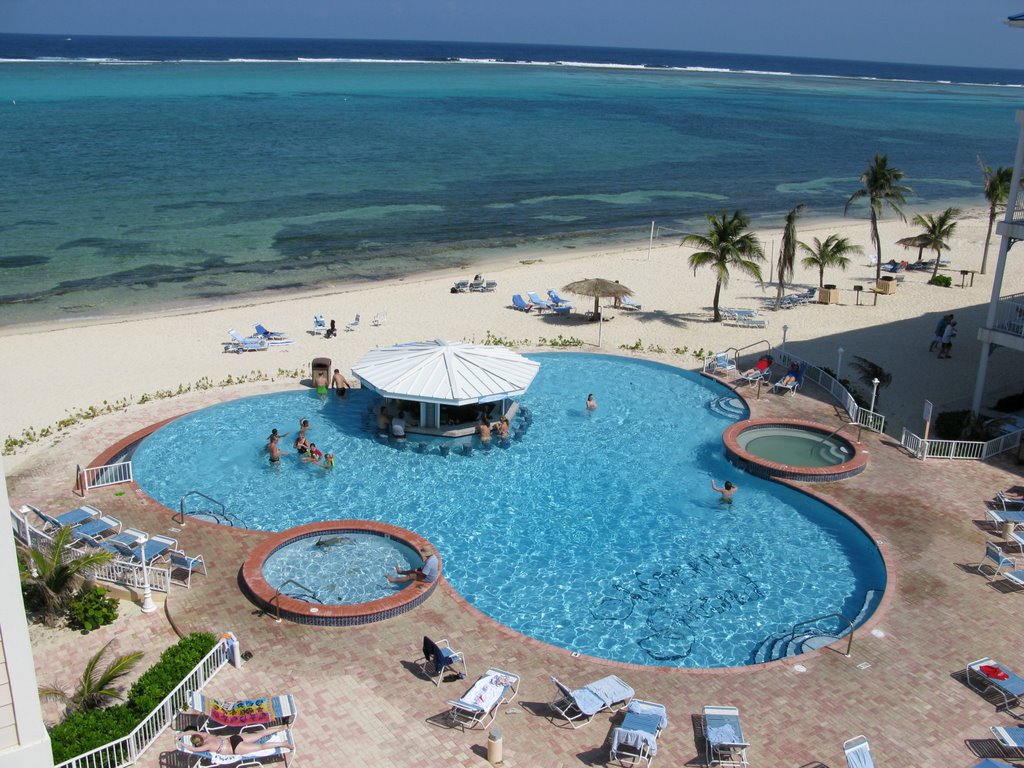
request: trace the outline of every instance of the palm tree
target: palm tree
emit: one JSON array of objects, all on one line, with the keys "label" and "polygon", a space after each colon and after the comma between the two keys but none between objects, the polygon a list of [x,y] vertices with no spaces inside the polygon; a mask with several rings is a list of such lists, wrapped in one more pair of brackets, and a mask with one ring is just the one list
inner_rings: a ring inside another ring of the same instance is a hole
[{"label": "palm tree", "polygon": [[984,164],[979,156],[978,161],[984,176],[984,194],[990,205],[987,233],[980,270],[980,274],[985,274],[992,231],[996,217],[1000,208],[1005,206],[1008,200],[1012,178],[1012,168],[1004,167],[998,167],[994,170],[989,166]]},{"label": "palm tree", "polygon": [[961,212],[958,208],[950,207],[936,217],[931,214],[918,214],[914,216],[913,223],[925,228],[920,235],[921,241],[925,243],[925,247],[935,251],[936,255],[932,278],[936,276],[938,271],[941,252],[950,248],[949,241],[957,226],[956,218],[960,216]]},{"label": "palm tree", "polygon": [[22,580],[28,590],[30,599],[34,598],[42,606],[42,618],[45,624],[52,626],[65,613],[79,586],[94,569],[108,562],[112,557],[110,552],[98,551],[76,556],[69,551],[72,540],[72,531],[70,527],[62,527],[53,537],[51,546],[46,550],[34,547],[23,547],[20,568]]},{"label": "palm tree", "polygon": [[796,220],[802,211],[807,207],[801,203],[791,210],[785,218],[785,227],[782,237],[778,265],[778,283],[775,310],[779,309],[786,281],[792,281],[797,244],[796,233]]},{"label": "palm tree", "polygon": [[122,690],[114,684],[131,672],[145,654],[139,651],[116,657],[99,673],[98,667],[111,642],[111,640],[89,659],[75,690],[70,693],[60,685],[39,686],[39,697],[44,700],[53,700],[64,704],[68,713],[72,713],[101,708],[113,700],[122,698]]},{"label": "palm tree", "polygon": [[823,243],[817,236],[813,240],[813,247],[801,242],[799,244],[800,248],[808,255],[802,260],[802,264],[806,267],[819,269],[819,288],[823,288],[823,277],[826,267],[837,267],[845,271],[850,261],[848,254],[863,253],[862,247],[851,244],[848,238],[834,234],[830,234]]},{"label": "palm tree", "polygon": [[689,256],[689,264],[695,272],[700,267],[709,266],[718,274],[713,303],[713,322],[722,322],[719,307],[721,289],[728,284],[730,267],[735,267],[761,281],[762,277],[760,267],[756,262],[764,259],[763,247],[755,234],[746,231],[750,220],[737,209],[730,218],[724,210],[720,217],[709,213],[706,218],[711,225],[707,235],[689,234],[682,238],[681,244],[700,249]]},{"label": "palm tree", "polygon": [[850,365],[858,372],[861,381],[868,387],[873,389],[873,380],[878,379],[880,388],[888,387],[892,382],[892,375],[877,364],[865,358],[855,355]]},{"label": "palm tree", "polygon": [[876,271],[876,280],[880,279],[882,256],[877,220],[882,216],[884,206],[889,206],[904,222],[906,218],[900,206],[905,203],[904,195],[913,193],[911,189],[898,183],[905,175],[903,171],[888,166],[887,156],[876,154],[873,161],[869,162],[867,170],[859,176],[862,187],[851,195],[844,208],[844,216],[852,203],[861,198],[867,198],[870,210],[871,236],[871,243],[875,247],[877,256]]}]

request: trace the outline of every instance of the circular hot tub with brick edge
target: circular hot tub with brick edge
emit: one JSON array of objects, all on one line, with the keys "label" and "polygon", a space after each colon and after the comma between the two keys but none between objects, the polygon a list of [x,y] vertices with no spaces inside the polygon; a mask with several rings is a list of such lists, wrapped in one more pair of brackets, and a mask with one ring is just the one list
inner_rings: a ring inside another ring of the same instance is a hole
[{"label": "circular hot tub with brick edge", "polygon": [[421,565],[420,550],[431,543],[409,530],[383,523],[355,519],[312,523],[288,529],[265,540],[252,551],[243,564],[242,583],[247,595],[267,614],[303,624],[331,626],[347,626],[370,623],[393,617],[412,609],[428,598],[438,582],[413,581],[403,584],[390,584],[385,576],[393,573],[397,561],[410,570]]},{"label": "circular hot tub with brick edge", "polygon": [[735,423],[725,430],[722,437],[726,453],[730,461],[745,471],[763,478],[792,480],[806,482],[833,482],[855,476],[866,469],[869,452],[860,445],[838,434],[836,429],[808,421],[788,419],[752,419]]}]

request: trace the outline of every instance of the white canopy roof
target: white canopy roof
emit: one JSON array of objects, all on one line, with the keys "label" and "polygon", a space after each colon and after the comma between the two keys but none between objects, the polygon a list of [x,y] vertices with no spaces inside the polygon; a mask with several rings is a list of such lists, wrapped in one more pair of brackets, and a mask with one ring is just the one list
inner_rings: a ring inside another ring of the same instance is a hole
[{"label": "white canopy roof", "polygon": [[503,347],[454,342],[437,339],[432,341],[414,342],[370,350],[351,370],[362,384],[385,397],[454,405],[489,402],[523,395],[539,370],[539,364]]}]

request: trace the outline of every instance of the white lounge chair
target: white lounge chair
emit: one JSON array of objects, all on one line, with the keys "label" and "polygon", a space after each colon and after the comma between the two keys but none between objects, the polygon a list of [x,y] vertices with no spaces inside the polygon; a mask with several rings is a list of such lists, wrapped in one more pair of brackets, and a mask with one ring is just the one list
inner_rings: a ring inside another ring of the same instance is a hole
[{"label": "white lounge chair", "polygon": [[872,757],[868,740],[865,736],[860,735],[844,742],[844,752],[848,768],[874,768],[874,763]]},{"label": "white lounge chair", "polygon": [[318,314],[314,316],[313,327],[311,333],[313,335],[319,335],[325,333],[327,326],[323,315]]},{"label": "white lounge chair", "polygon": [[487,288],[487,284],[485,280],[481,279],[470,282],[469,287],[470,292],[484,292]]},{"label": "white lounge chair", "polygon": [[703,706],[703,732],[705,743],[705,755],[707,765],[729,766],[733,768],[745,768],[748,764],[746,751],[749,746],[743,735],[738,708],[731,706],[712,706]]},{"label": "white lounge chair", "polygon": [[460,280],[456,281],[451,291],[455,293],[469,292],[470,288],[470,280]]},{"label": "white lounge chair", "polygon": [[192,574],[198,572],[207,575],[206,565],[202,555],[192,556],[187,555],[181,550],[172,548],[168,552],[170,567],[171,581],[190,588]]},{"label": "white lounge chair", "polygon": [[736,370],[736,363],[735,359],[729,357],[727,352],[721,352],[715,354],[714,362],[711,370],[716,372],[718,371],[727,372]]},{"label": "white lounge chair", "polygon": [[482,292],[492,292],[496,290],[498,286],[497,281],[491,280],[486,280]]},{"label": "white lounge chair", "polygon": [[199,752],[194,750],[188,741],[189,734],[185,733],[179,734],[175,741],[177,750],[186,755],[188,768],[213,768],[217,766],[232,766],[236,768],[259,766],[282,761],[287,768],[293,759],[295,752],[295,744],[291,729],[271,733],[265,737],[266,749],[239,755],[226,755],[219,752]]},{"label": "white lounge chair", "polygon": [[350,323],[346,324],[345,329],[347,331],[356,331],[360,324],[360,314],[356,313],[354,320]]},{"label": "white lounge chair", "polygon": [[631,297],[623,295],[624,296],[619,297],[619,306],[627,310],[634,311],[642,309],[642,305],[631,298]]},{"label": "white lounge chair", "polygon": [[657,740],[661,733],[668,725],[666,707],[658,703],[634,699],[629,705],[625,716],[621,724],[613,730],[610,749],[610,761],[616,761],[625,766],[627,759],[630,765],[635,765],[639,760],[650,766],[657,752]]},{"label": "white lounge chair", "polygon": [[478,725],[486,729],[492,723],[500,706],[513,700],[518,692],[519,676],[507,671],[492,667],[480,677],[460,699],[447,701],[450,706],[448,716],[453,725],[472,728]]},{"label": "white lounge chair", "polygon": [[262,351],[268,349],[270,345],[269,341],[262,337],[244,337],[239,333],[233,329],[228,329],[228,333],[231,338],[230,342],[224,342],[224,352],[230,352],[241,353],[249,351]]},{"label": "white lounge chair", "polygon": [[386,310],[376,313],[372,321],[372,325],[378,327],[383,326],[387,321],[387,314]]},{"label": "white lounge chair", "polygon": [[554,676],[550,678],[561,696],[550,704],[551,708],[565,719],[575,729],[590,722],[595,715],[605,710],[617,711],[629,705],[635,694],[635,690],[613,674],[571,691]]}]

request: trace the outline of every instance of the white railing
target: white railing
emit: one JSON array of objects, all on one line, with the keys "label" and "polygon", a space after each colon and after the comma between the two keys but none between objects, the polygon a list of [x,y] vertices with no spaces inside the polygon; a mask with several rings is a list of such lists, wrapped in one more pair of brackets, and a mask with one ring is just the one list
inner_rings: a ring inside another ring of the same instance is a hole
[{"label": "white railing", "polygon": [[79,470],[81,488],[84,494],[89,489],[134,481],[131,460],[95,467],[88,467]]},{"label": "white railing", "polygon": [[214,675],[232,659],[232,645],[237,641],[232,637],[223,637],[210,652],[199,663],[132,732],[123,738],[59,764],[54,768],[119,768],[134,764],[156,739],[173,721],[176,715],[185,705],[188,691],[200,691]]},{"label": "white railing", "polygon": [[[145,585],[143,566],[139,563],[115,559],[92,570],[92,575],[98,580],[122,586],[143,589]],[[27,546],[49,552],[53,542],[52,536],[34,527],[28,520],[26,514],[20,514],[11,507],[10,512],[12,528],[15,537]],[[167,567],[147,565],[150,590],[165,593],[170,591],[171,569]],[[84,556],[84,551],[68,547],[63,555],[64,562]]]},{"label": "white railing", "polygon": [[1024,295],[1020,294],[1000,297],[998,302],[994,330],[1018,336],[1024,336]]},{"label": "white railing", "polygon": [[778,361],[787,366],[792,360],[797,362],[804,368],[804,379],[812,381],[831,395],[848,413],[850,420],[878,433],[884,433],[885,417],[878,413],[859,406],[851,393],[833,376],[823,369],[804,359],[782,352]]},{"label": "white railing", "polygon": [[987,459],[998,454],[1015,448],[1020,445],[1024,431],[1019,431],[997,437],[988,441],[942,440],[925,440],[904,428],[900,443],[911,455],[923,460],[929,457],[950,459],[973,460]]}]

